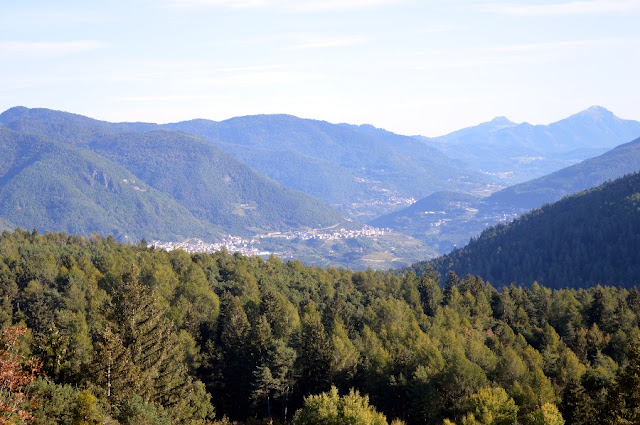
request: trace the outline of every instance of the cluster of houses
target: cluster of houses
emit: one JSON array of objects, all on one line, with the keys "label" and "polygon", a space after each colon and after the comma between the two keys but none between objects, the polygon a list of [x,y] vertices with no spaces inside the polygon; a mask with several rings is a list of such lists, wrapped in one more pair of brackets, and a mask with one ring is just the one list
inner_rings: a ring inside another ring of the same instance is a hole
[{"label": "cluster of houses", "polygon": [[212,253],[225,249],[231,253],[238,253],[249,256],[267,256],[273,253],[260,248],[260,240],[274,239],[297,240],[306,240],[315,239],[330,240],[354,238],[384,236],[390,229],[383,229],[370,226],[364,226],[363,228],[351,230],[343,229],[329,231],[326,229],[311,229],[299,231],[279,232],[273,232],[254,236],[252,239],[245,239],[241,237],[229,235],[221,241],[213,243],[208,243],[196,238],[192,238],[179,242],[151,241],[148,246],[169,251],[179,249],[192,253],[202,252],[207,253]]},{"label": "cluster of houses", "polygon": [[180,249],[190,253],[195,253],[199,252],[210,253],[216,252],[225,249],[231,253],[239,253],[243,255],[252,256],[257,255],[264,256],[272,254],[267,251],[261,250],[255,246],[261,243],[254,239],[247,240],[237,236],[229,235],[219,242],[213,243],[208,243],[196,238],[192,238],[181,242],[173,242],[151,241],[148,246],[169,251],[177,249]]},{"label": "cluster of houses", "polygon": [[385,232],[389,232],[389,229],[378,228],[370,226],[365,226],[360,229],[349,230],[342,228],[337,230],[329,231],[326,229],[312,229],[296,231],[282,232],[272,232],[255,236],[256,239],[271,239],[304,240],[316,239],[329,240],[343,239],[365,237],[385,236]]}]

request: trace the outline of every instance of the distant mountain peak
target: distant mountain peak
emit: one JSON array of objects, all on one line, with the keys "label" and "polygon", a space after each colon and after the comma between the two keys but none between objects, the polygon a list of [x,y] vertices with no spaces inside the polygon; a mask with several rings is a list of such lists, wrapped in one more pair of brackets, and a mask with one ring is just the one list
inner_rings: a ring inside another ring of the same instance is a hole
[{"label": "distant mountain peak", "polygon": [[587,119],[598,120],[616,118],[616,117],[612,112],[605,108],[601,106],[594,105],[574,115],[569,118],[583,118]]},{"label": "distant mountain peak", "polygon": [[507,118],[508,117],[502,116],[497,116],[490,121],[490,123],[498,125],[514,125],[516,124]]},{"label": "distant mountain peak", "polygon": [[596,105],[593,105],[585,110],[584,112],[588,112],[605,113],[611,113],[611,111],[610,111],[604,107]]}]

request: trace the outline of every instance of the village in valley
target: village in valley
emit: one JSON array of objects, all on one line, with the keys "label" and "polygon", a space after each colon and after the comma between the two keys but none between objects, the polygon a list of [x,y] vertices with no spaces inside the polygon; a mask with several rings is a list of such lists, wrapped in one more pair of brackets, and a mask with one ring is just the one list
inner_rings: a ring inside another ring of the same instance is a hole
[{"label": "village in valley", "polygon": [[333,240],[374,237],[383,236],[391,232],[390,229],[380,228],[365,225],[359,229],[348,230],[343,228],[331,231],[331,229],[312,229],[282,232],[271,232],[263,234],[258,234],[249,239],[238,236],[228,235],[220,241],[212,243],[205,242],[197,238],[191,238],[178,242],[152,240],[147,246],[169,251],[179,249],[192,253],[200,252],[205,253],[213,253],[224,249],[231,253],[237,253],[250,256],[268,256],[275,253],[260,248],[261,240],[298,240],[302,241],[315,239],[320,240]]}]

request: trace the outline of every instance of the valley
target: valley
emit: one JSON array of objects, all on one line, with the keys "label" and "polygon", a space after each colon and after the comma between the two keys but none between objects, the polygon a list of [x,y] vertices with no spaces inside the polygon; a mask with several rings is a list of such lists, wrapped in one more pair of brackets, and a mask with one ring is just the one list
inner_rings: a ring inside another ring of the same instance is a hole
[{"label": "valley", "polygon": [[255,235],[249,239],[228,235],[218,242],[210,243],[194,238],[178,242],[167,242],[154,240],[148,243],[149,247],[170,251],[178,249],[191,253],[211,253],[223,250],[248,256],[260,256],[266,259],[273,255],[283,260],[299,260],[308,264],[321,265],[325,267],[388,269],[414,263],[423,259],[435,257],[436,252],[415,239],[389,229],[377,228],[366,226],[359,229],[348,230],[343,228],[337,229],[337,225],[329,228],[282,232],[273,232]]},{"label": "valley", "polygon": [[[320,266],[385,269],[404,266],[461,248],[490,225],[508,222],[528,211],[640,168],[640,142],[618,143],[640,130],[640,122],[619,119],[604,108],[594,107],[547,126],[518,125],[502,117],[434,139],[400,135],[369,125],[334,124],[287,115],[263,115],[239,117],[219,122],[201,119],[168,124],[140,123],[111,123],[61,111],[15,107],[0,114],[3,158],[0,167],[0,226],[89,234],[112,234],[116,239],[133,243],[142,239],[156,241],[158,247],[208,251],[224,248],[250,255],[272,255]],[[538,178],[515,185],[508,186],[529,176]]]},{"label": "valley", "polygon": [[62,0],[54,2],[0,1],[0,425],[640,425],[640,25],[640,0],[479,0],[457,1],[385,0],[185,0],[87,2]]}]

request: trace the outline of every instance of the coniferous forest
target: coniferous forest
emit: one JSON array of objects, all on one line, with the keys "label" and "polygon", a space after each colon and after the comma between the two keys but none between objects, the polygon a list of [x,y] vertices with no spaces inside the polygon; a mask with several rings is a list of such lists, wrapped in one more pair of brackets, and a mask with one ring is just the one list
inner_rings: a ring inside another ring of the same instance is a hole
[{"label": "coniferous forest", "polygon": [[101,236],[85,237],[20,230],[0,236],[0,281],[2,340],[0,351],[0,418],[1,423],[66,424],[274,423],[315,424],[573,424],[627,424],[640,422],[639,290],[614,287],[552,290],[534,283],[531,287],[509,286],[497,289],[478,277],[449,274],[442,287],[435,272],[428,270],[423,274],[323,269],[292,262],[228,254],[191,254],[148,249],[145,242],[129,246]]},{"label": "coniferous forest", "polygon": [[508,285],[512,282],[527,285],[534,281],[553,288],[592,286],[602,284],[630,287],[640,283],[640,183],[640,173],[633,173],[591,189],[568,197],[525,214],[512,222],[491,227],[464,247],[429,262],[418,263],[411,267],[418,273],[430,266],[444,277],[451,269],[460,275],[477,274],[499,286]]}]

